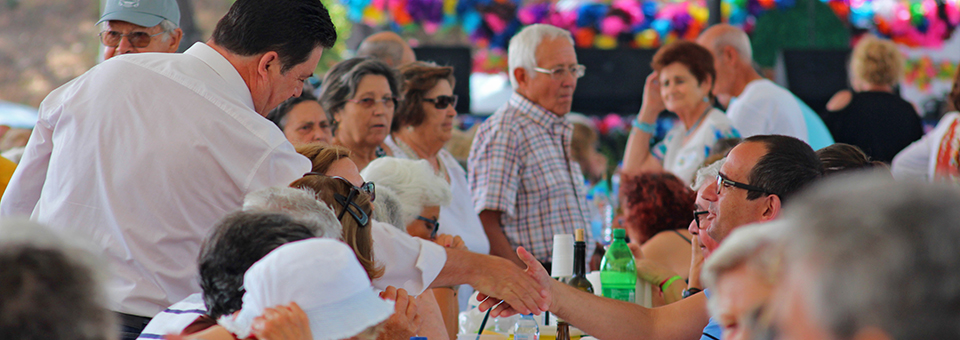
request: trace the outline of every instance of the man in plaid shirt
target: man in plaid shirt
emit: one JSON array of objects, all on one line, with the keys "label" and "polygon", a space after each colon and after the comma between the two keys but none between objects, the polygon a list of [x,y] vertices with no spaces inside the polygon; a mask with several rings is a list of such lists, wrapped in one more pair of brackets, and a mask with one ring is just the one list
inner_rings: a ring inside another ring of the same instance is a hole
[{"label": "man in plaid shirt", "polygon": [[570,156],[572,125],[562,117],[570,111],[577,80],[585,74],[585,67],[578,64],[570,32],[548,25],[532,25],[525,28],[511,39],[508,51],[511,83],[515,91],[509,101],[480,126],[472,146],[468,162],[468,175],[474,203],[491,245],[491,254],[507,258],[524,267],[516,253],[516,248],[521,245],[545,265],[551,262],[553,234],[573,234],[575,228],[582,228],[589,232],[583,178],[579,165]]}]

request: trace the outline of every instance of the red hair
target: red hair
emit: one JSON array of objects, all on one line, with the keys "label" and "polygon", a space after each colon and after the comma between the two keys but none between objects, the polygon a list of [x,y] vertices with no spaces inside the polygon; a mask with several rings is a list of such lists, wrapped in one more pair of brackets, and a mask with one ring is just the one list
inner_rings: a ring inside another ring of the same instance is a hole
[{"label": "red hair", "polygon": [[687,228],[692,218],[696,193],[688,187],[674,175],[669,173],[645,173],[637,176],[626,176],[622,183],[620,191],[623,207],[625,212],[629,211],[630,218],[627,222],[625,227],[639,232],[645,239],[636,241],[644,242],[661,231]]}]

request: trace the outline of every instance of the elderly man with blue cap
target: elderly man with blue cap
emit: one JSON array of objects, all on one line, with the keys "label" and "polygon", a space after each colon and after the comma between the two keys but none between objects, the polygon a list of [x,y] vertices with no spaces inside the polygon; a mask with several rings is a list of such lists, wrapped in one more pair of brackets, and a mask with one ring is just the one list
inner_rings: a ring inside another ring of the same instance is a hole
[{"label": "elderly man with blue cap", "polygon": [[104,48],[104,60],[108,59],[121,54],[151,52],[171,53],[176,52],[184,33],[179,27],[180,13],[176,0],[106,0],[103,7],[103,14],[97,24],[101,24],[100,40]]}]

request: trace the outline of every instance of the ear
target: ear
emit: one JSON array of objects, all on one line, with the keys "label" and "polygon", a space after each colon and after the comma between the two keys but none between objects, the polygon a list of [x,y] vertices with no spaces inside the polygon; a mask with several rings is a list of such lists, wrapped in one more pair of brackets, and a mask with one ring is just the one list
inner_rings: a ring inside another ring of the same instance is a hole
[{"label": "ear", "polygon": [[168,41],[170,44],[168,47],[168,52],[173,53],[177,51],[181,42],[183,36],[183,32],[180,28],[176,28],[171,32],[169,33],[170,37]]},{"label": "ear", "polygon": [[761,220],[764,221],[768,221],[773,219],[779,216],[782,207],[781,206],[782,203],[779,196],[771,194],[771,195],[766,196],[765,200],[766,200]]},{"label": "ear", "polygon": [[739,59],[739,55],[737,51],[731,46],[723,46],[722,49],[721,55],[722,59],[720,63],[730,65],[735,61]]},{"label": "ear", "polygon": [[529,81],[527,71],[524,67],[517,67],[514,71],[514,76],[517,81],[518,89],[525,89],[526,85]]},{"label": "ear", "polygon": [[273,51],[269,51],[261,55],[258,62],[257,70],[257,74],[263,77],[267,77],[269,72],[274,72],[279,73],[281,68],[279,56],[277,52]]},{"label": "ear", "polygon": [[700,84],[700,89],[709,95],[710,95],[715,84],[714,83],[714,79],[711,75],[707,74],[705,80],[704,78],[704,82]]}]

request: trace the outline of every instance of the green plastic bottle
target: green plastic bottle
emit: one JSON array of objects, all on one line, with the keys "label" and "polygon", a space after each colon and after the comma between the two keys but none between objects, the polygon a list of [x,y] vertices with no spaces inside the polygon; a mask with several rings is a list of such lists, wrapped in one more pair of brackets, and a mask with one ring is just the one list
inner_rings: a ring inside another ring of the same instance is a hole
[{"label": "green plastic bottle", "polygon": [[637,278],[636,265],[632,254],[625,241],[626,234],[624,229],[613,229],[613,241],[603,257],[601,264],[601,279],[602,293],[604,297],[635,303],[635,290]]}]

